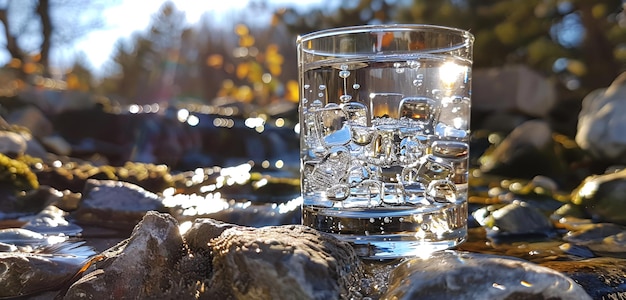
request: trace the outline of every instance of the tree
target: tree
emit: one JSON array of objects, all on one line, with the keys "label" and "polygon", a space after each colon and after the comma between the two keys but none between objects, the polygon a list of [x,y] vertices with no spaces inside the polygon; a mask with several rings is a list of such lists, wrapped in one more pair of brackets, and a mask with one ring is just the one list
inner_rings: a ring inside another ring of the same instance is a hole
[{"label": "tree", "polygon": [[[55,49],[59,49],[81,37],[87,32],[102,25],[102,16],[96,12],[101,11],[102,2],[83,0],[37,0],[5,1],[0,4],[0,23],[3,27],[3,35],[5,42],[5,47],[12,60],[22,66],[18,71],[21,78],[25,79],[27,75],[35,72],[45,75],[50,75],[50,54]],[[67,18],[68,15],[73,16],[82,16],[79,18]],[[33,63],[38,66],[33,68]]]}]

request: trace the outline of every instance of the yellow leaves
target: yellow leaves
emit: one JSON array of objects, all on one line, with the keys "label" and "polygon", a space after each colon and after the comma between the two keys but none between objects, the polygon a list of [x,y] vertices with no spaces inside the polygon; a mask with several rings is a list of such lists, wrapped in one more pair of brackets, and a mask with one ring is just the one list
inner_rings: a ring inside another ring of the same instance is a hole
[{"label": "yellow leaves", "polygon": [[208,57],[206,61],[207,66],[212,67],[217,69],[222,67],[224,60],[223,56],[219,54],[213,54]]},{"label": "yellow leaves", "polygon": [[299,86],[297,81],[293,80],[289,80],[286,84],[286,91],[285,96],[286,100],[293,102],[299,102]]},{"label": "yellow leaves", "polygon": [[244,24],[237,24],[235,27],[235,32],[239,37],[249,35],[249,31],[248,27]]},{"label": "yellow leaves", "polygon": [[68,74],[66,80],[67,85],[67,89],[74,90],[80,90],[81,88],[81,83],[78,77],[74,74]]},{"label": "yellow leaves", "polygon": [[250,35],[240,36],[239,45],[242,47],[250,47],[254,45],[255,43],[255,38],[252,36]]},{"label": "yellow leaves", "polygon": [[244,62],[237,65],[236,72],[236,74],[237,78],[242,79],[243,79],[248,76],[250,69],[250,65],[248,62]]}]

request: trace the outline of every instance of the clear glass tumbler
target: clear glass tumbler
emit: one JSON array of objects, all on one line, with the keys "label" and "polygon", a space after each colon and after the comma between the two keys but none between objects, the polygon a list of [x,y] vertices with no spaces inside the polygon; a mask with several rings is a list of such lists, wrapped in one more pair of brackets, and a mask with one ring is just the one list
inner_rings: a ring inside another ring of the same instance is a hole
[{"label": "clear glass tumbler", "polygon": [[300,95],[299,113],[300,123],[301,188],[303,200],[302,223],[353,244],[359,255],[365,258],[386,259],[419,255],[453,247],[464,241],[467,234],[467,199],[472,50],[473,36],[465,30],[427,25],[368,25],[325,30],[301,36],[297,39]]}]

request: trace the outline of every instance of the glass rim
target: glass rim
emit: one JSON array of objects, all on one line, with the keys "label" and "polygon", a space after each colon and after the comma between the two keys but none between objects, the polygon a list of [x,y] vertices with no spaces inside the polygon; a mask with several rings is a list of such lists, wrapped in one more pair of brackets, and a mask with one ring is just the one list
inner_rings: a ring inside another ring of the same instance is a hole
[{"label": "glass rim", "polygon": [[428,24],[378,24],[374,25],[361,25],[341,27],[324,29],[297,36],[297,43],[301,43],[315,39],[328,37],[340,34],[354,34],[380,32],[408,32],[420,30],[423,31],[440,31],[458,35],[466,38],[466,43],[473,43],[474,39],[474,35],[468,31],[459,28]]}]

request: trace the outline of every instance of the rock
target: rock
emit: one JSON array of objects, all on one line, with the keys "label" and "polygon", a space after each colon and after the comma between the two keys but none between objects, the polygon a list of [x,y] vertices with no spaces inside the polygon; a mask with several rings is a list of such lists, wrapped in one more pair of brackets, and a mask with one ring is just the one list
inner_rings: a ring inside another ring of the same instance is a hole
[{"label": "rock", "polygon": [[189,248],[193,251],[197,251],[200,249],[207,249],[208,246],[211,239],[215,238],[222,234],[222,232],[230,228],[236,227],[236,225],[231,224],[216,220],[208,218],[201,218],[195,219],[189,230],[185,233],[184,237],[187,244]]},{"label": "rock", "polygon": [[27,146],[26,141],[22,135],[18,133],[10,131],[0,131],[0,153],[10,156],[23,155],[26,151]]},{"label": "rock", "polygon": [[135,228],[130,238],[101,254],[107,257],[101,262],[97,263],[95,269],[72,285],[65,296],[64,300],[81,299],[165,299],[163,295],[179,282],[180,276],[173,275],[176,263],[182,258],[183,241],[178,229],[178,222],[167,214],[148,212],[142,220]]},{"label": "rock", "polygon": [[504,112],[521,112],[527,115],[535,117],[546,117],[556,102],[557,97],[555,88],[551,82],[536,72],[522,65],[503,68],[485,69],[478,69],[473,71],[472,78],[472,109],[479,111],[487,111],[495,113]]},{"label": "rock", "polygon": [[548,217],[544,215],[537,209],[528,205],[527,203],[519,201],[515,201],[497,209],[490,208],[490,206],[477,210],[472,214],[478,223],[492,233],[500,235],[538,234],[548,235],[553,230],[553,226]]},{"label": "rock", "polygon": [[94,224],[122,229],[132,228],[139,222],[147,211],[166,211],[161,198],[157,195],[142,188],[134,184],[120,181],[110,180],[101,180],[89,179],[86,183],[83,192],[83,196],[77,210],[71,214],[79,223]]},{"label": "rock", "polygon": [[211,242],[213,259],[213,274],[210,294],[216,299],[330,299],[349,298],[350,289],[362,275],[361,263],[353,249],[346,243],[342,242],[331,236],[301,225],[263,227],[258,229],[241,227],[227,229],[217,238]]},{"label": "rock", "polygon": [[388,291],[381,299],[531,299],[591,299],[581,287],[571,279],[557,271],[522,260],[511,257],[462,252],[445,251],[434,254],[427,258],[415,258],[404,261],[396,269],[391,272]]},{"label": "rock", "polygon": [[613,173],[598,175],[593,175],[586,178],[577,188],[572,191],[571,199],[574,204],[582,206],[595,220],[626,225],[626,214],[623,213],[626,209],[626,198],[623,197],[626,193],[626,169]]},{"label": "rock", "polygon": [[624,279],[626,276],[626,259],[620,259],[604,257],[593,258],[576,261],[552,261],[540,264],[541,265],[565,274],[584,287],[585,291],[594,299],[622,299],[626,298],[626,285],[624,285]]},{"label": "rock", "polygon": [[582,106],[578,120],[578,128],[575,139],[582,149],[587,151],[599,160],[617,163],[626,163],[626,136],[624,133],[626,130],[626,72],[618,76],[612,84],[607,88],[594,90],[583,99]]},{"label": "rock", "polygon": [[72,148],[70,144],[62,137],[58,135],[51,135],[49,136],[43,137],[40,139],[43,145],[44,145],[54,153],[59,155],[68,156],[72,153]]},{"label": "rock", "polygon": [[15,110],[6,118],[7,122],[15,125],[19,125],[28,128],[32,134],[36,137],[43,137],[52,134],[53,130],[52,124],[41,111],[40,109],[34,106],[25,106],[25,107]]},{"label": "rock", "polygon": [[45,291],[59,289],[71,279],[89,260],[96,253],[89,247],[83,246],[83,242],[70,241],[66,236],[43,235],[26,229],[13,228],[0,230],[0,243],[3,247],[0,253],[0,295],[1,299],[23,296],[28,296]]},{"label": "rock", "polygon": [[526,178],[530,179],[538,175],[542,175],[553,178],[563,177],[567,172],[565,167],[565,163],[555,150],[555,143],[553,139],[553,133],[548,123],[541,120],[531,120],[524,123],[512,131],[503,141],[490,151],[489,150],[480,158],[481,166],[481,171],[491,174],[517,178]]}]

